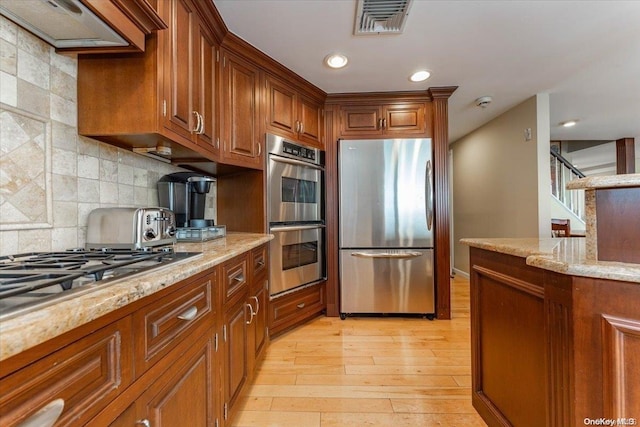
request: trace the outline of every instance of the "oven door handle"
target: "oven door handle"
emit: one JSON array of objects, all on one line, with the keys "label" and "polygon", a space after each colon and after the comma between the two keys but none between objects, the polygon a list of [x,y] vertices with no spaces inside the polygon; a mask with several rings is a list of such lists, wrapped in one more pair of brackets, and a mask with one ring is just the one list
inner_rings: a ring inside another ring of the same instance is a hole
[{"label": "oven door handle", "polygon": [[323,228],[325,228],[325,225],[321,224],[315,224],[314,225],[310,225],[288,226],[282,226],[270,227],[270,232],[275,232],[273,233],[282,232],[294,231],[309,230]]},{"label": "oven door handle", "polygon": [[285,158],[279,157],[271,156],[269,157],[272,161],[276,162],[289,164],[306,167],[308,168],[315,169],[322,171],[324,171],[324,168],[320,166],[302,161],[294,159]]}]

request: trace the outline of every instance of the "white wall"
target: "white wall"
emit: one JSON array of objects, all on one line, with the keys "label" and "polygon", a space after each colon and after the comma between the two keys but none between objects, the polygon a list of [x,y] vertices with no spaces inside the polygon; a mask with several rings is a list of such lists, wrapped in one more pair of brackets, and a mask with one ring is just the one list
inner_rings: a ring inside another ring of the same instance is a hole
[{"label": "white wall", "polygon": [[[549,194],[550,188],[549,141],[550,137],[549,98],[547,94],[539,94],[525,101],[452,144],[453,162],[452,180],[453,184],[454,269],[469,273],[468,247],[460,244],[459,240],[463,238],[504,237],[529,237],[550,236],[550,207]],[[532,129],[532,141],[525,141],[524,131],[527,127]]]},{"label": "white wall", "polygon": [[[162,175],[182,170],[174,166],[77,135],[77,59],[73,56],[56,54],[53,48],[0,15],[0,255],[15,254],[21,252],[61,250],[84,246],[87,216],[92,209],[110,206],[158,206],[157,181]],[[207,199],[207,218],[216,218],[215,188]]]}]

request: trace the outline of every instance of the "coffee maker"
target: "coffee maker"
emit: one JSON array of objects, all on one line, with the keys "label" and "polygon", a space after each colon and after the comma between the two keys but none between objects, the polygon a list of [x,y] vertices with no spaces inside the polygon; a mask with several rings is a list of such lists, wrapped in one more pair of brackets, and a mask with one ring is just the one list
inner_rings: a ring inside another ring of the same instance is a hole
[{"label": "coffee maker", "polygon": [[193,172],[179,172],[163,176],[158,182],[158,191],[159,205],[173,211],[176,219],[176,224],[178,228],[205,228],[214,226],[214,220],[204,218],[206,196],[209,192],[211,187],[211,183],[216,182],[214,178]]}]

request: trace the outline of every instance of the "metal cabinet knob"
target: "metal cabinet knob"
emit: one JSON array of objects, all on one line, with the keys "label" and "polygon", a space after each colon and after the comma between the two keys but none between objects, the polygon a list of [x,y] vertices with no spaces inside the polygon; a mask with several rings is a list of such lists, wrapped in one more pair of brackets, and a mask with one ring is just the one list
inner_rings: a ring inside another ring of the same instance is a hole
[{"label": "metal cabinet knob", "polygon": [[151,424],[149,420],[147,419],[144,419],[136,421],[135,425],[141,425],[145,427],[151,427]]}]

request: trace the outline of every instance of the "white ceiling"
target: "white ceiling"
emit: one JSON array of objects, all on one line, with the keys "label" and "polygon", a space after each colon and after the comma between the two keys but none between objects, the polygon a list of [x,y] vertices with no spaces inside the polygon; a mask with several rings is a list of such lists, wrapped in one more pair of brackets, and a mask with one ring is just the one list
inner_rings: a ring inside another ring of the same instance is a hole
[{"label": "white ceiling", "polygon": [[[213,0],[230,30],[290,69],[328,93],[420,90],[440,86],[459,86],[449,101],[450,141],[454,141],[537,93],[550,93],[551,139],[572,140],[612,140],[624,137],[640,138],[640,1],[439,1],[413,0],[403,35],[352,36],[357,0]],[[330,52],[341,52],[349,57],[349,65],[343,70],[332,70],[323,65],[323,58]],[[423,67],[431,71],[432,77],[421,84],[408,81],[410,73]],[[485,109],[475,106],[475,98],[490,95],[494,101]],[[559,127],[559,123],[570,119],[579,119],[578,125],[570,129]]]}]

